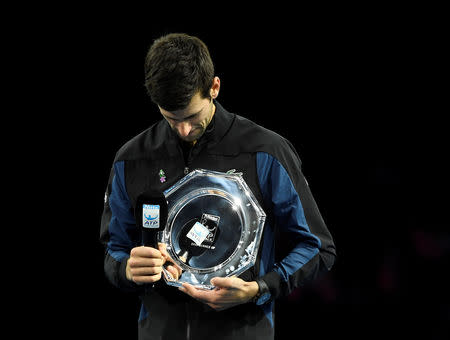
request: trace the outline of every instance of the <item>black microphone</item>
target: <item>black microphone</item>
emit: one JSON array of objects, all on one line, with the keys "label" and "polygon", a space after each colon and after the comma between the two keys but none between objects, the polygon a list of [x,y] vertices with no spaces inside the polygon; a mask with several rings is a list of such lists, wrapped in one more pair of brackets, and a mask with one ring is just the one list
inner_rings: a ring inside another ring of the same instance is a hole
[{"label": "black microphone", "polygon": [[158,243],[157,236],[158,232],[164,230],[167,222],[168,214],[168,206],[166,198],[162,192],[150,190],[140,194],[137,198],[135,209],[135,217],[137,226],[141,229],[142,235],[142,245],[158,249]]}]

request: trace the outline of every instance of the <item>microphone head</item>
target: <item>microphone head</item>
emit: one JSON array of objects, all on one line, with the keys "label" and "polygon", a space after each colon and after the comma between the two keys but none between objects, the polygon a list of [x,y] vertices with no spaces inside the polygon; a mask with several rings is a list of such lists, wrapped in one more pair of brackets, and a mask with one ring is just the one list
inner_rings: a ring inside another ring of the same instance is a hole
[{"label": "microphone head", "polygon": [[144,230],[156,232],[164,230],[167,222],[168,214],[168,206],[166,198],[162,192],[150,190],[140,194],[137,198],[135,209],[135,217],[138,228],[144,228]]}]

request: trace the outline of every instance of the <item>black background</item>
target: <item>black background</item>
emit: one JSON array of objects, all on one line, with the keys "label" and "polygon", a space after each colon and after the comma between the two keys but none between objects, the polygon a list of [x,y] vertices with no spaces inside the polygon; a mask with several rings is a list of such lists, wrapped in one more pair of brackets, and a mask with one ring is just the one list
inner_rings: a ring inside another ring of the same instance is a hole
[{"label": "black background", "polygon": [[[157,108],[150,101],[143,86],[145,53],[154,39],[165,33],[182,32],[198,36],[208,45],[222,85],[218,101],[228,110],[249,118],[289,139],[295,146],[303,162],[303,170],[337,247],[338,259],[331,272],[311,285],[298,289],[289,297],[278,301],[275,318],[277,339],[311,337],[323,339],[335,336],[349,339],[400,338],[446,339],[449,335],[450,309],[448,272],[450,249],[450,236],[447,217],[447,122],[446,60],[442,21],[432,12],[406,9],[323,9],[313,12],[292,9],[266,10],[265,15],[237,10],[219,17],[219,10],[199,13],[149,10],[137,16],[116,8],[113,12],[103,9],[92,13],[83,10],[69,19],[62,15],[43,32],[52,35],[62,27],[59,37],[51,40],[51,53],[43,60],[61,73],[53,85],[54,93],[48,95],[51,110],[58,114],[40,123],[57,125],[52,135],[46,137],[44,161],[50,158],[56,163],[47,172],[57,190],[77,205],[77,212],[64,236],[63,248],[67,265],[51,285],[55,287],[58,310],[53,317],[71,334],[84,334],[101,339],[135,339],[139,301],[111,287],[103,275],[103,250],[98,239],[104,192],[115,152],[122,144],[160,118]],[[63,210],[56,201],[51,210]],[[50,265],[53,279],[56,269]]]}]

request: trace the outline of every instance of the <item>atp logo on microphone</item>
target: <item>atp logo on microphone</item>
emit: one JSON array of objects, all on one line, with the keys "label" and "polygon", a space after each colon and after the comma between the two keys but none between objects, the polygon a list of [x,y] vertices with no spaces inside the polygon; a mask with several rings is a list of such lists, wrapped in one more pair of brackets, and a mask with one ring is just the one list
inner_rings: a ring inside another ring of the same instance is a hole
[{"label": "atp logo on microphone", "polygon": [[144,228],[151,228],[151,229],[155,228],[155,229],[159,228],[160,209],[160,205],[155,205],[143,204],[143,208],[142,206],[143,212],[142,216],[143,220],[142,222]]}]

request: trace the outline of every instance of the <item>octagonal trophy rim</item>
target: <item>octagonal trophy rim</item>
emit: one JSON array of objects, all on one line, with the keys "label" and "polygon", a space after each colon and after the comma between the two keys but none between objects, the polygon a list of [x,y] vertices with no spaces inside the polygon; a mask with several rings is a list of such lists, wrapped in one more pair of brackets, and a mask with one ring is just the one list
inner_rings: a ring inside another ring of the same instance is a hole
[{"label": "octagonal trophy rim", "polygon": [[[184,282],[188,282],[199,288],[208,289],[215,288],[208,282],[212,277],[238,275],[254,265],[261,240],[266,218],[266,215],[253,193],[243,178],[241,173],[227,173],[202,169],[195,169],[185,176],[164,192],[169,204],[169,214],[165,230],[160,233],[159,240],[166,244],[168,252],[176,264],[180,266],[184,273],[177,280],[173,279],[168,271],[164,269],[164,279],[167,285],[180,286]],[[172,230],[173,226],[180,211],[196,198],[213,195],[226,199],[229,204],[238,215],[242,225],[238,245],[226,259],[216,265],[205,268],[197,268],[185,263],[179,258],[174,249]],[[211,181],[209,186],[199,188],[192,190],[185,190],[190,181],[195,188],[196,181],[201,182],[205,179]],[[237,191],[232,193],[226,191],[224,187]],[[236,193],[241,195],[237,200]],[[176,196],[178,190],[181,197]],[[175,203],[170,199],[175,197]]]}]

